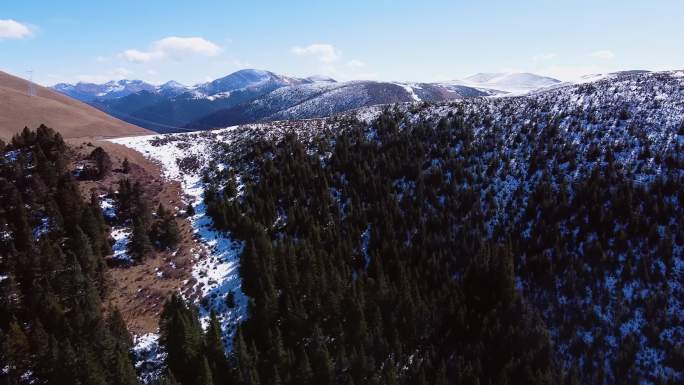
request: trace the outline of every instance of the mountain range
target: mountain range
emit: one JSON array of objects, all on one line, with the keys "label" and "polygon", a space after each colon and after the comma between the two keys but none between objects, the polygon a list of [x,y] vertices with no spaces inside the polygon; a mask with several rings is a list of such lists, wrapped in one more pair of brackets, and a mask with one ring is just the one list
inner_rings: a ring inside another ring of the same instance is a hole
[{"label": "mountain range", "polygon": [[286,76],[263,70],[245,69],[209,82],[188,86],[172,81],[159,85],[155,85],[139,80],[125,80],[113,81],[102,84],[84,83],[71,84],[61,83],[51,87],[57,91],[89,104],[111,115],[131,123],[159,132],[171,132],[222,127],[237,124],[261,121],[325,117],[337,113],[362,107],[381,104],[424,101],[431,102],[525,92],[558,84],[559,80],[526,73],[478,74],[460,80],[436,83],[361,81],[338,82],[332,78],[320,76],[301,78]]}]

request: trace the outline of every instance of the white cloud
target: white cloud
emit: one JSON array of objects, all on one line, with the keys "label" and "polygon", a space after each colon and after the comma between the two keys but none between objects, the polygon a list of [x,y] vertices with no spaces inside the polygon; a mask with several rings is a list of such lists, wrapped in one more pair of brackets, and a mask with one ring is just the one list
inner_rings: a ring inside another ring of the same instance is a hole
[{"label": "white cloud", "polygon": [[600,50],[591,53],[590,56],[595,58],[604,59],[611,59],[615,57],[615,55],[612,51],[608,50]]},{"label": "white cloud", "polygon": [[347,64],[347,66],[354,68],[360,68],[365,66],[365,64],[363,61],[356,59],[351,59]]},{"label": "white cloud", "polygon": [[153,42],[151,51],[142,51],[135,49],[128,49],[119,55],[127,61],[138,63],[144,63],[167,58],[171,58],[177,60],[181,60],[191,56],[216,56],[221,52],[221,48],[212,42],[200,37],[179,37],[171,36]]},{"label": "white cloud", "polygon": [[165,57],[165,53],[160,51],[150,51],[146,52],[133,49],[125,50],[121,55],[124,59],[131,62],[140,63],[144,63],[160,59]]},{"label": "white cloud", "polygon": [[337,61],[341,55],[341,52],[332,45],[330,44],[317,43],[302,47],[293,47],[291,50],[292,53],[299,56],[314,56],[320,61],[324,63],[331,63]]},{"label": "white cloud", "polygon": [[541,54],[534,55],[532,59],[534,60],[532,61],[546,61],[551,60],[557,57],[558,56],[554,53],[539,53]]},{"label": "white cloud", "polygon": [[31,36],[32,34],[31,28],[28,26],[11,19],[0,19],[0,39],[19,39]]},{"label": "white cloud", "polygon": [[215,44],[207,40],[200,37],[189,37],[185,38],[179,37],[168,37],[163,39],[159,40],[154,43],[155,50],[159,52],[163,52],[174,58],[182,58],[193,55],[212,56],[216,56],[221,52],[221,48]]}]

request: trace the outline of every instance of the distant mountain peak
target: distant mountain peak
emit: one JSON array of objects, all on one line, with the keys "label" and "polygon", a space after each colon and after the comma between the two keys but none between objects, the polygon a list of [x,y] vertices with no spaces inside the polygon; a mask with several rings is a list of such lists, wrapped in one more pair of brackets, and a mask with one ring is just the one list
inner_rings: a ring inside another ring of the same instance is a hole
[{"label": "distant mountain peak", "polygon": [[555,85],[561,83],[561,80],[526,72],[517,73],[515,72],[503,72],[499,73],[478,73],[467,77],[462,80],[462,84],[476,87],[489,88],[512,93],[528,92],[534,90]]}]

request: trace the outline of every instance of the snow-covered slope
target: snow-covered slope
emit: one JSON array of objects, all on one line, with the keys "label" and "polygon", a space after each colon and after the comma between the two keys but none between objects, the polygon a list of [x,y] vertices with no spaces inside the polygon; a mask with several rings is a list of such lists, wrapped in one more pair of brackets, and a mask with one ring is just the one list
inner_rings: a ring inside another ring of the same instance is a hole
[{"label": "snow-covered slope", "polygon": [[190,124],[189,127],[197,129],[209,129],[229,125],[272,120],[305,119],[325,117],[349,110],[372,105],[427,101],[443,101],[469,97],[489,96],[490,93],[465,86],[427,83],[399,83],[368,81],[352,81],[348,82],[319,82],[279,88],[249,103],[218,111]]},{"label": "snow-covered slope", "polygon": [[263,70],[245,69],[233,73],[227,76],[205,83],[194,86],[195,90],[207,96],[248,88],[268,88],[273,89],[293,85],[309,83],[313,82],[313,80],[290,77]]},{"label": "snow-covered slope", "polygon": [[[684,242],[677,224],[684,214],[681,191],[663,195],[658,202],[676,214],[657,227],[656,236],[668,240],[667,257],[660,248],[651,249],[635,239],[630,249],[640,257],[618,252],[613,246],[625,224],[617,222],[604,249],[608,263],[599,264],[586,258],[585,249],[597,235],[577,227],[584,219],[568,216],[552,231],[545,227],[544,208],[526,206],[538,193],[541,180],[552,189],[549,194],[577,199],[578,188],[595,173],[610,169],[623,180],[643,189],[660,183],[663,175],[684,177],[684,71],[650,73],[616,73],[582,84],[561,86],[516,97],[462,99],[427,105],[415,101],[406,84],[393,85],[404,92],[407,103],[396,106],[406,125],[419,122],[435,127],[444,119],[458,117],[474,128],[467,158],[461,142],[452,147],[459,165],[481,176],[469,182],[477,185],[489,235],[495,236],[496,229],[521,232],[523,242],[533,243],[540,234],[560,234],[576,246],[565,251],[565,258],[571,258],[573,269],[549,277],[551,289],[539,285],[539,278],[527,271],[529,254],[517,261],[517,287],[542,314],[560,360],[567,370],[577,367],[584,372],[602,371],[610,383],[614,383],[624,359],[644,383],[655,383],[658,376],[684,380],[676,353],[684,343]],[[119,139],[114,141],[129,146],[162,163],[167,177],[179,180],[198,212],[192,221],[200,240],[195,274],[208,276],[198,298],[208,298],[203,309],[218,308],[227,334],[245,314],[243,296],[237,309],[226,309],[211,293],[226,294],[227,287],[239,294],[238,262],[241,245],[212,231],[201,203],[203,187],[199,170],[231,168],[241,181],[249,179],[250,165],[234,163],[252,137],[276,139],[296,131],[298,138],[312,147],[321,138],[329,139],[349,128],[344,121],[353,116],[366,123],[366,137],[375,139],[373,121],[386,107],[365,107],[334,118],[254,124],[206,132]],[[362,87],[364,99],[371,96],[361,82],[350,85],[322,84],[276,90],[271,100],[278,116],[286,117],[321,108],[319,95],[342,95],[348,87]],[[557,270],[568,265],[550,249],[540,254],[553,260]],[[576,267],[583,275],[575,279],[585,290],[567,290]],[[282,109],[279,100],[302,99],[297,105]],[[424,162],[434,168],[445,164],[444,159],[434,158]],[[603,210],[611,210],[617,203],[608,199]],[[631,354],[627,359],[620,355],[628,348]],[[192,164],[197,167],[183,169],[182,164]],[[652,298],[658,298],[659,307],[654,307]],[[652,212],[644,211],[641,215],[652,216]],[[649,271],[645,277],[636,271]]]},{"label": "snow-covered slope", "polygon": [[462,80],[452,82],[455,84],[461,84],[476,87],[513,93],[517,94],[552,86],[562,82],[553,78],[538,75],[530,73],[479,73],[467,77]]},{"label": "snow-covered slope", "polygon": [[[645,232],[629,241],[628,254],[615,247],[627,225],[618,221],[605,237],[609,241],[601,247],[610,263],[599,264],[589,258],[587,249],[596,239],[597,228],[582,224],[591,220],[570,215],[556,223],[541,207],[526,207],[533,194],[539,194],[541,181],[552,185],[550,195],[566,194],[571,201],[594,172],[607,172],[644,189],[644,202],[651,198],[646,191],[668,181],[660,178],[684,178],[684,71],[657,73],[630,72],[611,74],[590,82],[537,92],[525,96],[460,101],[417,109],[408,105],[399,107],[407,121],[436,123],[443,118],[463,110],[463,119],[475,126],[472,145],[480,155],[472,170],[485,169],[490,176],[478,182],[483,203],[491,197],[495,204],[482,204],[491,235],[501,226],[508,231],[522,231],[524,241],[535,245],[544,234],[554,234],[574,246],[566,250],[542,250],[556,274],[544,277],[551,282],[551,289],[544,288],[528,269],[526,259],[539,258],[535,255],[523,256],[518,262],[519,288],[542,312],[559,355],[569,371],[573,366],[586,374],[600,372],[613,384],[625,364],[642,383],[657,383],[657,377],[684,379],[679,361],[684,340],[684,262],[682,234],[678,224],[684,212],[677,190],[656,199],[658,205],[668,207],[671,217],[664,218],[650,239],[664,240],[659,249],[647,245]],[[370,122],[381,113],[378,107],[354,112],[361,119]],[[620,202],[616,199],[594,197],[607,213]],[[653,208],[642,208],[642,216],[653,217]],[[579,266],[567,268],[568,259]],[[575,268],[586,274],[578,279]],[[440,164],[439,158],[427,163]]]},{"label": "snow-covered slope", "polygon": [[111,81],[103,84],[87,83],[80,82],[75,84],[61,83],[55,85],[50,88],[84,102],[90,102],[97,99],[101,99],[106,100],[119,98],[142,91],[156,92],[157,88],[153,85],[140,80],[120,80],[116,81]]},{"label": "snow-covered slope", "polygon": [[[196,133],[174,136],[155,135],[116,139],[111,141],[132,148],[160,164],[166,179],[179,181],[185,194],[186,203],[192,204],[196,214],[190,218],[198,242],[195,248],[191,250],[194,254],[194,264],[192,273],[195,283],[193,289],[183,294],[200,306],[202,322],[207,324],[210,310],[214,310],[218,316],[226,336],[225,341],[229,349],[232,344],[232,337],[236,325],[246,314],[247,301],[241,291],[238,272],[239,264],[239,254],[242,249],[242,244],[213,230],[211,219],[206,215],[205,206],[202,199],[205,186],[201,180],[201,168],[184,167],[180,160],[191,159],[204,167],[210,163],[211,148],[217,144],[217,140],[228,139],[220,136],[221,132],[205,133]],[[226,304],[226,297],[231,291],[235,297],[236,308],[229,309]]]}]

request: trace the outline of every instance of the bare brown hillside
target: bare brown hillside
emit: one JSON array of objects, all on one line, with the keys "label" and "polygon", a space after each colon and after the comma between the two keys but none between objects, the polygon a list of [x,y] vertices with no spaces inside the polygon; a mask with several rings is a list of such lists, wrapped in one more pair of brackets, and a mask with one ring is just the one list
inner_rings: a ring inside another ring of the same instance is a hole
[{"label": "bare brown hillside", "polygon": [[6,140],[26,126],[33,128],[43,124],[53,128],[58,131],[66,138],[102,138],[138,135],[152,133],[147,130],[112,117],[88,105],[39,85],[34,85],[35,95],[29,96],[29,87],[31,83],[25,80],[0,71],[0,138]]}]

